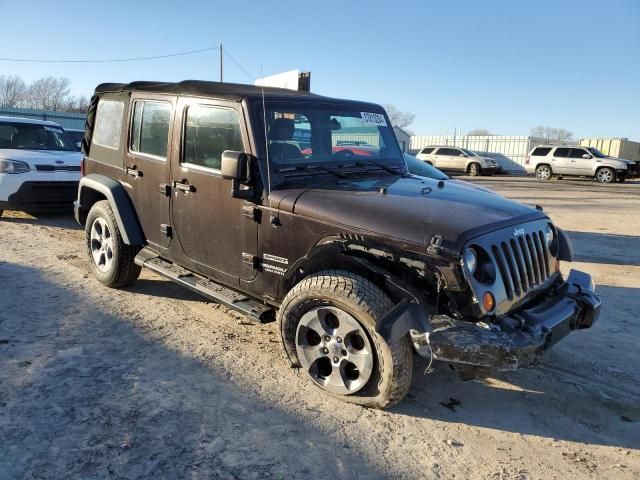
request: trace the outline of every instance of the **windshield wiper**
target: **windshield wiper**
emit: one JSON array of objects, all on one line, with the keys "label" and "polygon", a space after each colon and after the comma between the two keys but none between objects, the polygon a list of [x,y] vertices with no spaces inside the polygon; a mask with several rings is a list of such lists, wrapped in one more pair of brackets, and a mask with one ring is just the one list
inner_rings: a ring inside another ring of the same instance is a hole
[{"label": "windshield wiper", "polygon": [[[346,176],[332,169],[327,168],[320,165],[295,165],[290,167],[297,171],[321,170],[321,171],[332,174],[340,178],[347,178]],[[289,167],[284,168],[279,170],[282,171],[288,169]]]},{"label": "windshield wiper", "polygon": [[392,168],[385,165],[381,163],[374,161],[370,160],[366,162],[356,162],[356,166],[363,166],[369,164],[375,165],[376,166],[392,174],[397,175],[401,174],[402,172],[397,171]]}]

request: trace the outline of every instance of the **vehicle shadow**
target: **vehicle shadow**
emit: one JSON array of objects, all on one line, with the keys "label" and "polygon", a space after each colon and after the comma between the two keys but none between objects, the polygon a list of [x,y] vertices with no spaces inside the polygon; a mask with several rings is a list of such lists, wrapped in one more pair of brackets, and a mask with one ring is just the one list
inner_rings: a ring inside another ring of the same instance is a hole
[{"label": "vehicle shadow", "polygon": [[[532,368],[513,372],[492,374],[489,378],[463,382],[448,365],[436,361],[433,373],[422,375],[428,363],[419,356],[409,397],[394,410],[398,414],[472,426],[555,439],[636,449],[640,449],[640,379],[634,369],[625,370],[621,366],[638,364],[637,339],[640,335],[640,329],[634,308],[629,299],[639,297],[640,289],[599,286],[597,290],[605,302],[602,316],[592,329],[574,332],[547,352],[542,364]],[[613,347],[616,352],[615,363],[607,355]]]},{"label": "vehicle shadow", "polygon": [[631,235],[624,235],[593,232],[566,231],[574,245],[575,251],[575,261],[619,265],[627,265],[640,266],[640,237]]},{"label": "vehicle shadow", "polygon": [[72,210],[64,209],[60,210],[41,212],[14,212],[5,211],[2,217],[0,217],[0,226],[5,222],[7,223],[50,226],[74,230],[81,230],[82,228],[74,219]]},{"label": "vehicle shadow", "polygon": [[186,356],[169,348],[122,312],[118,316],[80,294],[77,286],[61,287],[56,274],[9,263],[0,263],[0,284],[11,282],[12,294],[0,297],[0,423],[1,427],[0,470],[3,478],[271,478],[388,478],[391,468],[367,463],[362,457],[358,443],[339,449],[332,431],[320,431],[314,425],[301,422],[299,417],[239,388],[223,369],[204,364],[197,356]]}]

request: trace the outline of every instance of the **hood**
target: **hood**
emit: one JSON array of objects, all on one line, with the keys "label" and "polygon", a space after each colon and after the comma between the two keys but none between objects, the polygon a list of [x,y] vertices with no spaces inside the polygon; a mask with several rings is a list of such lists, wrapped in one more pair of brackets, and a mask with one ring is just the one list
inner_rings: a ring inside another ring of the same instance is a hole
[{"label": "hood", "polygon": [[628,165],[632,165],[636,163],[635,161],[627,159],[611,157],[608,157],[609,159],[616,160],[623,162]]},{"label": "hood", "polygon": [[13,149],[0,149],[0,158],[22,161],[32,165],[56,165],[60,165],[60,161],[67,165],[79,165],[82,158],[82,153],[75,151],[41,150]]},{"label": "hood", "polygon": [[282,210],[361,231],[365,231],[374,236],[390,238],[422,246],[429,243],[433,235],[441,235],[449,248],[458,248],[467,239],[477,233],[494,230],[508,225],[546,217],[535,209],[492,193],[454,182],[413,176],[385,176],[372,178],[340,180],[333,179],[321,184],[314,178],[313,184],[305,188],[304,184],[292,185],[272,191],[272,201]]}]

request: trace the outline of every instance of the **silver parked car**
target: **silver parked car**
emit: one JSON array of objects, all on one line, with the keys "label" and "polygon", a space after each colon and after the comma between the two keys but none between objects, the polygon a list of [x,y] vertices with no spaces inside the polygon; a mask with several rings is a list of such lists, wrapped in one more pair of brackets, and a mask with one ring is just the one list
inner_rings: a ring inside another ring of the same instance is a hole
[{"label": "silver parked car", "polygon": [[459,147],[437,146],[429,146],[420,150],[416,157],[444,171],[461,172],[467,173],[472,176],[487,174],[492,175],[501,169],[495,160],[488,157],[484,157],[473,151]]},{"label": "silver parked car", "polygon": [[632,178],[638,175],[638,166],[636,162],[629,160],[619,159],[607,156],[594,147],[540,145],[533,148],[525,161],[525,168],[530,173],[534,173],[539,180],[544,181],[549,180],[554,176],[558,177],[569,176],[582,176],[595,178],[600,183],[624,182],[628,178]]}]

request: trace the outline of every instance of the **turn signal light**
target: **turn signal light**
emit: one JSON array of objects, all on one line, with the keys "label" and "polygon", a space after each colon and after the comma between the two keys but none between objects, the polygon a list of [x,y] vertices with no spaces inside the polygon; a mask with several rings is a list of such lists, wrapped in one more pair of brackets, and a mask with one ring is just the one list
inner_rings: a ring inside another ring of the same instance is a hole
[{"label": "turn signal light", "polygon": [[492,311],[494,308],[495,304],[495,300],[493,296],[490,292],[485,292],[483,296],[483,303],[484,309],[488,312]]}]

